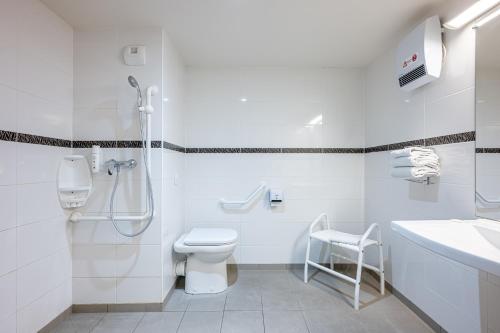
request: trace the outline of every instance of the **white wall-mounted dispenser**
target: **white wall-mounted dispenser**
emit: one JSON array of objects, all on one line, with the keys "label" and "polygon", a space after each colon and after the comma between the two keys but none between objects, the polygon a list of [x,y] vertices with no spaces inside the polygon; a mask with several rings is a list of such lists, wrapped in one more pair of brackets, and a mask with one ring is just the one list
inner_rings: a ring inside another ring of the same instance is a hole
[{"label": "white wall-mounted dispenser", "polygon": [[57,182],[58,192],[60,203],[63,208],[77,208],[85,205],[92,189],[92,178],[88,162],[84,156],[80,155],[69,155],[64,157],[60,163],[58,173]]},{"label": "white wall-mounted dispenser", "polygon": [[279,206],[283,204],[283,192],[281,189],[271,188],[269,191],[269,199],[271,207]]},{"label": "white wall-mounted dispenser", "polygon": [[443,50],[441,26],[440,21],[438,16],[433,16],[424,21],[400,42],[397,51],[397,78],[401,89],[405,91],[410,91],[439,78],[441,72],[443,56]]},{"label": "white wall-mounted dispenser", "polygon": [[123,52],[123,58],[126,65],[133,66],[144,66],[146,63],[146,47],[143,45],[129,45],[124,47]]},{"label": "white wall-mounted dispenser", "polygon": [[101,149],[99,145],[94,145],[92,146],[91,159],[91,165],[92,173],[96,173],[100,172],[101,158]]}]

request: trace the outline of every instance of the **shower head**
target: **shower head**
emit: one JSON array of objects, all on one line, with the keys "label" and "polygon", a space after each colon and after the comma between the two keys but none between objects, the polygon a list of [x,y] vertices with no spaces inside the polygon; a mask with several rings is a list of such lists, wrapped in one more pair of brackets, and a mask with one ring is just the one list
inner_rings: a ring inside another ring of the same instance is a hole
[{"label": "shower head", "polygon": [[142,95],[140,87],[138,82],[132,75],[128,76],[128,81],[131,86],[137,90],[137,104],[138,106],[142,106]]}]

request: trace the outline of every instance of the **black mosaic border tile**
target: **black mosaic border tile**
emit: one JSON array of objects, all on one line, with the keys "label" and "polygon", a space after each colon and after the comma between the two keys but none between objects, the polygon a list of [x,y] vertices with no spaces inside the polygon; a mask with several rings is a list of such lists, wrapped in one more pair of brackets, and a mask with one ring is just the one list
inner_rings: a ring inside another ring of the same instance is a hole
[{"label": "black mosaic border tile", "polygon": [[379,152],[388,151],[389,149],[389,145],[381,145],[377,146],[374,146],[365,148],[365,153]]},{"label": "black mosaic border tile", "polygon": [[35,135],[22,133],[18,133],[17,138],[17,142],[22,143],[34,144],[51,146],[55,146],[68,148],[72,148],[72,141],[70,140],[55,138]]},{"label": "black mosaic border tile", "polygon": [[425,144],[425,139],[416,139],[418,140],[414,140],[403,142],[402,142],[391,144],[388,145],[388,150],[394,150],[401,149],[412,146],[424,146]]},{"label": "black mosaic border tile", "polygon": [[[164,141],[153,140],[151,144],[153,148],[162,148],[184,153],[221,153],[225,154],[238,153],[288,153],[307,154],[314,153],[337,154],[357,154],[388,151],[402,148],[410,146],[422,145],[429,146],[475,141],[475,131],[467,132],[402,142],[395,143],[364,148],[260,148],[222,148],[218,147],[210,148],[188,148]],[[7,141],[72,148],[90,148],[94,145],[98,145],[104,148],[142,148],[142,141],[138,140],[123,140],[119,141],[103,140],[77,140],[73,141],[69,140],[0,130],[0,141]],[[475,152],[482,153],[500,153],[500,148],[477,148]]]},{"label": "black mosaic border tile", "polygon": [[282,148],[281,151],[283,153],[300,153],[298,154],[307,153],[307,154],[314,153],[322,153],[322,148]]},{"label": "black mosaic border tile", "polygon": [[466,132],[434,137],[409,141],[394,143],[385,145],[375,146],[365,148],[365,153],[380,152],[393,150],[398,149],[402,149],[409,146],[429,146],[458,143],[475,141],[475,130],[470,132]]},{"label": "black mosaic border tile", "polygon": [[281,153],[283,149],[279,148],[241,148],[241,153],[247,153],[251,154],[256,153]]},{"label": "black mosaic border tile", "polygon": [[151,143],[151,147],[154,148],[162,148],[162,141],[156,140],[152,140]]},{"label": "black mosaic border tile", "polygon": [[476,148],[476,153],[496,153],[494,154],[500,153],[500,148]]},{"label": "black mosaic border tile", "polygon": [[106,140],[88,141],[78,140],[77,141],[73,141],[73,148],[92,148],[93,145],[97,145],[101,147],[102,148],[116,148],[117,144],[117,142],[116,141]]},{"label": "black mosaic border tile", "polygon": [[466,142],[475,141],[475,131],[470,131],[472,132],[467,132],[447,135],[429,138],[425,138],[425,145],[428,146],[447,144]]},{"label": "black mosaic border tile", "polygon": [[214,153],[221,154],[219,153],[225,154],[236,153],[240,153],[242,149],[238,148],[198,148],[198,153]]},{"label": "black mosaic border tile", "polygon": [[13,142],[17,141],[17,137],[18,133],[9,131],[6,131],[0,130],[0,141],[9,141]]},{"label": "black mosaic border tile", "polygon": [[365,150],[364,148],[322,148],[322,153],[327,153],[342,154],[362,154],[366,151]]},{"label": "black mosaic border tile", "polygon": [[166,149],[178,152],[185,153],[186,153],[186,148],[169,142],[164,141],[163,144],[163,148]]}]

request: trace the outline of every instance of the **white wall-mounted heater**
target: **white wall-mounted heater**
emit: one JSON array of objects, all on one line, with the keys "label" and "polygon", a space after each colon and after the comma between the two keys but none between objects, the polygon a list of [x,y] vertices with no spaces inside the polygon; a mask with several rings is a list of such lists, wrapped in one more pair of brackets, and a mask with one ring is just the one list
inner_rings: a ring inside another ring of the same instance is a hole
[{"label": "white wall-mounted heater", "polygon": [[400,42],[397,52],[397,76],[400,88],[405,91],[410,91],[439,78],[441,72],[443,56],[443,48],[441,32],[441,24],[438,16],[434,16],[427,19],[417,27]]}]

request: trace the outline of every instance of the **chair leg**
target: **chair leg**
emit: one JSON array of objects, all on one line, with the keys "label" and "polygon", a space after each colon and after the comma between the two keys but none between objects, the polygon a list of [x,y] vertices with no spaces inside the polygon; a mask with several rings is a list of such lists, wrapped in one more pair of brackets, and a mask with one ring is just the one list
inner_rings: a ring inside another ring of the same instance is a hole
[{"label": "chair leg", "polygon": [[333,246],[331,245],[330,244],[329,249],[330,269],[333,270],[334,270],[334,261],[333,257],[334,259],[333,252]]},{"label": "chair leg", "polygon": [[379,267],[380,275],[379,273],[380,279],[380,289],[381,295],[384,295],[385,293],[385,283],[384,266],[383,247],[383,246],[380,240],[379,243]]},{"label": "chair leg", "polygon": [[307,283],[308,283],[308,264],[310,253],[310,247],[311,239],[312,238],[308,237],[307,247],[306,251],[306,255],[304,269],[304,282]]},{"label": "chair leg", "polygon": [[359,299],[360,289],[363,260],[364,250],[360,249],[358,256],[357,269],[356,278],[355,291],[354,306],[355,310],[359,310]]}]

